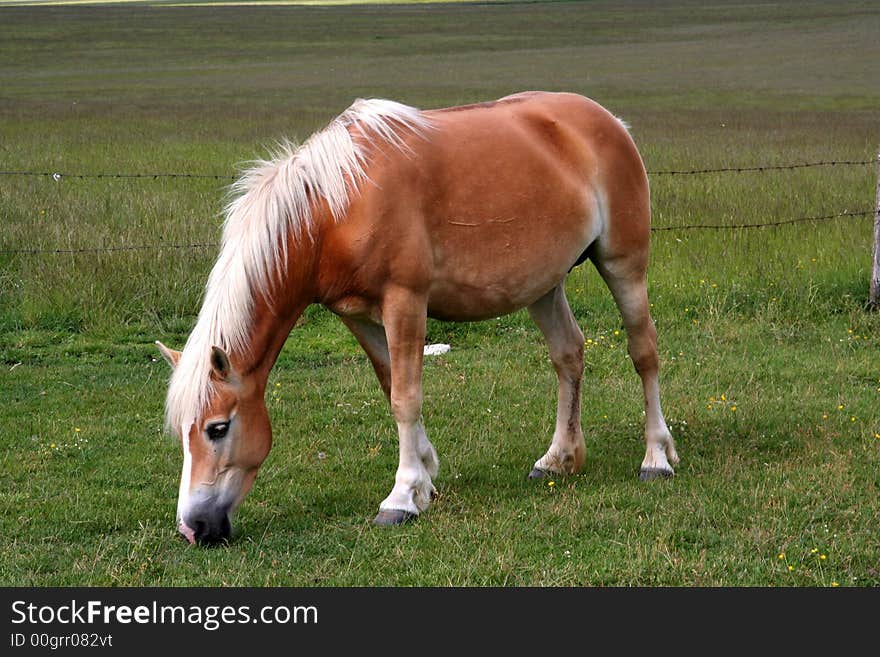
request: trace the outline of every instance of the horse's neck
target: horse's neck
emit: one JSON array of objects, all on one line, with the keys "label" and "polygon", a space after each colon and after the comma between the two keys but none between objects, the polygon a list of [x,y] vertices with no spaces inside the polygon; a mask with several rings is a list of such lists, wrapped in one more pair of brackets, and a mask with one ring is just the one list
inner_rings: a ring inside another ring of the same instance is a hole
[{"label": "horse's neck", "polygon": [[[260,383],[265,384],[283,346],[295,324],[307,306],[311,304],[314,298],[314,287],[313,258],[311,252],[301,254],[291,253],[285,274],[277,284],[269,301],[260,294],[256,300],[252,315],[252,326],[248,352],[240,364],[240,371],[257,376]],[[301,249],[290,249],[295,252]]]},{"label": "horse's neck", "polygon": [[308,302],[301,302],[288,313],[276,314],[267,309],[255,323],[247,362],[241,370],[246,373],[259,377],[259,381],[264,384],[285,342],[297,320],[307,306]]}]

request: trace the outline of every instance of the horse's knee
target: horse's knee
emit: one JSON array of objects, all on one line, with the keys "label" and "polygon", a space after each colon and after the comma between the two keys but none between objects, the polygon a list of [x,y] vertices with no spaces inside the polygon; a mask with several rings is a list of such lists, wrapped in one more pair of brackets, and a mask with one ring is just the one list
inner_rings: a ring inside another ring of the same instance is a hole
[{"label": "horse's knee", "polygon": [[657,336],[655,326],[649,316],[634,324],[627,327],[628,345],[628,353],[638,374],[644,376],[656,371],[659,367],[659,359],[657,349]]},{"label": "horse's knee", "polygon": [[557,359],[553,359],[554,366],[558,375],[568,379],[579,379],[582,374],[584,365],[583,354],[583,346],[578,349],[574,349],[561,355]]},{"label": "horse's knee", "polygon": [[631,350],[630,356],[636,371],[640,376],[646,376],[658,371],[659,367],[659,359],[656,348],[652,348],[633,353]]},{"label": "horse's knee", "polygon": [[390,397],[391,408],[396,420],[403,423],[413,423],[419,420],[421,414],[422,396],[420,392],[406,393],[397,392],[392,389]]}]

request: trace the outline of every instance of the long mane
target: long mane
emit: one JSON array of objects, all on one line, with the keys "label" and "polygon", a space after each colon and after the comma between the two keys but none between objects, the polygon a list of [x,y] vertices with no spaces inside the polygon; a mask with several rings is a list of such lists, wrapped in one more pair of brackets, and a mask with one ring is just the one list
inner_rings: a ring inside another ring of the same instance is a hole
[{"label": "long mane", "polygon": [[336,222],[343,220],[352,196],[366,179],[367,146],[386,144],[398,149],[406,149],[405,136],[411,133],[422,134],[429,126],[428,120],[418,109],[387,100],[374,99],[357,101],[322,130],[314,134],[298,147],[284,141],[271,159],[254,162],[231,187],[231,200],[226,207],[221,249],[207,282],[202,308],[170,381],[166,402],[166,428],[180,430],[200,416],[212,392],[210,369],[210,350],[215,344],[228,352],[246,353],[253,308],[258,295],[267,293],[276,272],[283,272],[291,242],[299,243],[312,237],[316,228],[314,203],[323,199]]}]

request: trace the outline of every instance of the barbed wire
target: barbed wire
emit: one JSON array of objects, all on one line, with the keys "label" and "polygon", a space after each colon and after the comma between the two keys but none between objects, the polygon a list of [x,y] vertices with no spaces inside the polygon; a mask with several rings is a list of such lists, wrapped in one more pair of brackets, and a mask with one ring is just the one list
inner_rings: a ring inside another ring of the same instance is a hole
[{"label": "barbed wire", "polygon": [[9,255],[20,254],[27,255],[50,254],[73,254],[98,253],[162,250],[170,249],[177,250],[207,248],[219,248],[219,243],[194,243],[190,244],[157,244],[122,246],[106,247],[64,248],[44,249],[0,249],[0,254]]},{"label": "barbed wire", "polygon": [[[238,176],[229,174],[192,173],[184,172],[159,172],[129,173],[117,172],[77,173],[16,170],[0,170],[0,176],[41,177],[51,178],[57,182],[65,178],[80,179],[202,179],[234,181]],[[660,176],[665,175],[674,176],[722,173],[736,173],[781,171],[820,167],[832,167],[863,166],[876,164],[878,160],[822,160],[820,161],[772,165],[751,165],[747,166],[673,170],[659,170],[647,171],[648,175]]]},{"label": "barbed wire", "polygon": [[190,179],[206,179],[235,181],[236,175],[185,173],[78,173],[2,170],[0,176],[41,177],[51,178],[58,182],[65,178],[80,179],[175,179],[179,178]]},{"label": "barbed wire", "polygon": [[736,173],[790,170],[817,167],[854,166],[861,166],[877,164],[877,160],[829,160],[823,161],[776,165],[757,165],[742,167],[728,167],[682,170],[662,170],[648,171],[648,175],[689,175],[719,173]]},{"label": "barbed wire", "polygon": [[[58,182],[65,178],[78,179],[202,179],[232,181],[237,177],[233,175],[178,172],[128,173],[73,173],[13,170],[0,170],[0,176],[46,177]],[[731,230],[776,227],[802,223],[825,221],[846,217],[860,217],[880,215],[880,209],[851,212],[847,210],[838,213],[776,220],[762,223],[718,224],[685,224],[651,227],[652,232],[700,230]],[[648,171],[649,175],[664,175],[675,176],[720,173],[734,173],[780,171],[820,167],[865,166],[875,164],[877,160],[823,160],[819,161],[772,165],[760,165],[680,170],[662,170]],[[69,255],[92,253],[102,253],[219,248],[218,243],[197,243],[175,244],[158,243],[125,246],[30,249],[0,249],[0,255],[38,255],[42,254]]]},{"label": "barbed wire", "polygon": [[[101,253],[170,250],[200,249],[219,248],[219,243],[204,243],[170,244],[161,243],[155,244],[101,247],[65,248],[30,249],[0,249],[0,255],[39,255],[43,254],[62,255],[74,255],[90,253]],[[851,217],[880,216],[880,209],[850,212],[849,210],[832,214],[794,218],[760,223],[720,224],[688,224],[650,227],[652,232],[680,231],[705,229],[714,230],[732,230],[775,227],[801,223],[825,221],[845,217]]]},{"label": "barbed wire", "polygon": [[845,211],[834,214],[794,218],[763,223],[719,224],[696,224],[661,226],[652,226],[651,232],[662,231],[713,229],[719,230],[726,229],[741,229],[762,228],[817,221],[824,221],[844,217],[862,217],[880,214],[880,210],[866,210],[854,212]]}]

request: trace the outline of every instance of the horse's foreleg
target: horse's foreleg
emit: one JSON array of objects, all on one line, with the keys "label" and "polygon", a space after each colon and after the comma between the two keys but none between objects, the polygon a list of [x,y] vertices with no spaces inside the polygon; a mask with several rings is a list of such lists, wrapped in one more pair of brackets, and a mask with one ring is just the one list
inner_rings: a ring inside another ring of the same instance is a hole
[{"label": "horse's foreleg", "polygon": [[422,392],[421,380],[424,343],[426,328],[426,301],[424,297],[402,288],[397,288],[386,293],[382,311],[390,365],[390,402],[398,426],[399,444],[399,463],[392,491],[382,503],[374,522],[381,525],[399,524],[426,510],[435,491],[432,481],[438,470],[437,455],[426,435],[421,416]]},{"label": "horse's foreleg", "polygon": [[385,330],[382,326],[366,320],[347,317],[339,317],[355,337],[369,358],[386,398],[390,400],[391,388],[391,369],[389,352]]},{"label": "horse's foreleg", "polygon": [[622,258],[608,261],[594,260],[596,266],[611,291],[620,312],[628,338],[628,352],[635,368],[642,381],[646,419],[645,435],[646,445],[646,454],[640,469],[640,477],[643,481],[674,475],[672,466],[679,461],[672,436],[668,429],[661,409],[658,378],[659,366],[656,329],[650,315],[644,266],[636,266]]},{"label": "horse's foreleg", "polygon": [[536,461],[529,477],[536,478],[545,476],[550,472],[565,474],[574,473],[581,469],[585,456],[585,445],[581,425],[580,391],[583,372],[584,337],[570,309],[564,293],[564,282],[560,284],[528,308],[530,315],[543,333],[548,345],[551,359],[558,377],[558,400],[556,426],[551,445],[546,454]]}]

